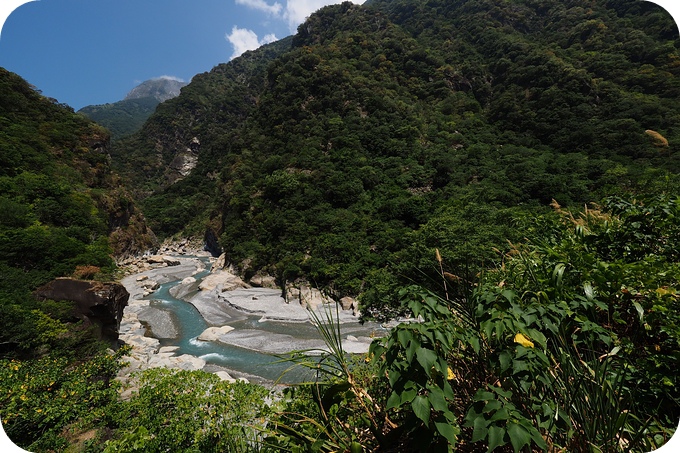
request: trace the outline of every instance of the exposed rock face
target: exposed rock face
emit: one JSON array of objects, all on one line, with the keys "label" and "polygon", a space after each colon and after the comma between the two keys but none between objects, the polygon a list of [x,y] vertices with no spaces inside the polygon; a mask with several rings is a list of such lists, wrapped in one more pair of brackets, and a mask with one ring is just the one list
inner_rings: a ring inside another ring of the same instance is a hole
[{"label": "exposed rock face", "polygon": [[235,329],[230,326],[224,326],[220,327],[209,327],[200,334],[197,339],[201,341],[219,341],[221,336],[230,332]]},{"label": "exposed rock face", "polygon": [[85,281],[66,278],[58,278],[36,290],[34,296],[42,300],[48,299],[58,301],[72,301],[76,303],[74,315],[85,322],[89,326],[95,326],[100,338],[113,344],[117,344],[120,324],[123,315],[123,311],[128,302],[129,294],[123,285],[116,283],[108,283]]},{"label": "exposed rock face", "polygon": [[[137,273],[162,267],[168,267],[181,265],[178,259],[165,255],[146,255],[141,257],[129,257],[118,262],[118,265],[126,270],[126,273]],[[139,281],[145,280],[149,277],[141,276]],[[146,283],[145,286],[149,286]]]},{"label": "exposed rock face", "polygon": [[218,287],[221,292],[250,287],[237,276],[225,270],[220,271],[206,276],[199,285],[199,289],[202,291],[211,291]]},{"label": "exposed rock face", "polygon": [[340,299],[340,304],[343,310],[353,310],[357,308],[357,304],[355,299],[351,297],[347,296]]},{"label": "exposed rock face", "polygon": [[278,286],[275,277],[269,275],[263,274],[256,274],[251,278],[249,282],[251,286],[257,287],[274,289],[278,288]]},{"label": "exposed rock face", "polygon": [[204,250],[210,252],[213,257],[219,257],[223,252],[221,247],[219,244],[218,235],[211,229],[207,229],[205,233],[204,242]]},{"label": "exposed rock face", "polygon": [[218,272],[222,270],[226,267],[226,253],[222,253],[213,264],[211,270],[212,274]]},{"label": "exposed rock face", "polygon": [[317,289],[312,287],[305,282],[296,282],[286,285],[285,292],[286,303],[298,303],[305,308],[315,309],[322,304],[332,303],[331,299],[324,295]]}]

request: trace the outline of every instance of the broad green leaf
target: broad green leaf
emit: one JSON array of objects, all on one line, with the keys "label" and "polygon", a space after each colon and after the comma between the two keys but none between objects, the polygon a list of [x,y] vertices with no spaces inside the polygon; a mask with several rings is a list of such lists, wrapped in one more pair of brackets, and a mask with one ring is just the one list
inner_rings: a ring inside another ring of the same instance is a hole
[{"label": "broad green leaf", "polygon": [[401,393],[401,405],[408,403],[413,401],[417,394],[417,391],[413,388],[409,388],[411,389],[406,390]]},{"label": "broad green leaf", "polygon": [[456,444],[458,434],[460,434],[460,429],[456,426],[455,428],[452,424],[441,422],[435,422],[435,426],[438,432],[452,445]]},{"label": "broad green leaf", "polygon": [[512,358],[510,353],[508,351],[504,351],[500,353],[499,358],[501,372],[505,372],[510,366],[512,362]]},{"label": "broad green leaf", "polygon": [[637,312],[639,316],[640,322],[644,321],[643,320],[644,314],[644,310],[643,308],[638,302],[634,301],[632,303]]},{"label": "broad green leaf", "polygon": [[500,409],[502,405],[500,401],[496,400],[490,400],[492,401],[488,401],[486,405],[484,406],[483,413],[488,413]]},{"label": "broad green leaf", "polygon": [[517,374],[526,371],[528,371],[528,368],[527,363],[523,360],[514,360],[513,363],[513,374]]},{"label": "broad green leaf", "polygon": [[395,383],[400,379],[401,375],[400,371],[394,370],[390,370],[388,373],[389,382],[391,387],[394,387]]},{"label": "broad green leaf", "polygon": [[399,341],[399,342],[403,348],[406,348],[411,340],[412,340],[412,332],[409,330],[404,329],[400,329],[398,328],[397,334]]},{"label": "broad green leaf", "polygon": [[490,426],[488,434],[488,452],[492,451],[499,446],[505,445],[504,437],[505,435],[505,429],[501,427],[497,426]]},{"label": "broad green leaf", "polygon": [[414,398],[411,404],[414,413],[426,426],[429,424],[430,412],[430,402],[425,396],[419,395]]},{"label": "broad green leaf", "polygon": [[473,397],[474,401],[487,401],[495,399],[495,395],[492,393],[487,391],[479,390]]},{"label": "broad green leaf", "polygon": [[388,410],[392,408],[399,407],[401,404],[401,395],[393,391],[387,401],[385,409]]},{"label": "broad green leaf", "polygon": [[479,353],[480,349],[480,342],[478,337],[476,336],[474,336],[469,338],[469,342],[472,346],[475,352],[475,353]]},{"label": "broad green leaf", "polygon": [[584,292],[586,297],[589,301],[593,301],[594,297],[594,290],[591,283],[590,282],[586,282],[585,284],[584,282]]},{"label": "broad green leaf", "polygon": [[473,423],[473,432],[471,440],[473,442],[477,442],[486,438],[488,433],[488,429],[487,427],[489,422],[482,416],[478,416]]},{"label": "broad green leaf", "polygon": [[516,296],[516,294],[514,291],[510,290],[505,290],[501,293],[503,297],[505,297],[511,304]]},{"label": "broad green leaf", "polygon": [[531,436],[529,432],[522,426],[516,423],[509,423],[507,428],[507,432],[510,438],[511,443],[515,452],[516,453],[522,448],[527,445],[531,442]]},{"label": "broad green leaf", "polygon": [[430,390],[428,397],[432,406],[435,410],[444,412],[448,410],[448,404],[444,396],[444,392],[439,388],[435,387]]},{"label": "broad green leaf", "polygon": [[434,365],[437,359],[437,355],[434,351],[424,348],[419,348],[416,353],[416,356],[419,363],[424,369],[428,376],[430,376],[430,370]]},{"label": "broad green leaf", "polygon": [[406,350],[406,357],[409,364],[413,363],[413,358],[415,354],[416,354],[420,347],[420,343],[415,339],[413,339],[409,344],[408,348]]}]

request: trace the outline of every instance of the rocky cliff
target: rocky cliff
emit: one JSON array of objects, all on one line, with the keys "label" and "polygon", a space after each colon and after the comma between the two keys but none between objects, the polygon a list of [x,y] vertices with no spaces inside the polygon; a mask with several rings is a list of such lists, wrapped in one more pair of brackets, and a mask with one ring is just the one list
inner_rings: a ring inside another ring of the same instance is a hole
[{"label": "rocky cliff", "polygon": [[86,326],[93,326],[99,338],[115,345],[117,344],[120,324],[123,315],[123,311],[128,302],[129,294],[123,285],[116,283],[109,283],[85,281],[68,278],[58,278],[36,290],[33,295],[40,300],[70,301],[75,302],[74,317],[83,321]]}]

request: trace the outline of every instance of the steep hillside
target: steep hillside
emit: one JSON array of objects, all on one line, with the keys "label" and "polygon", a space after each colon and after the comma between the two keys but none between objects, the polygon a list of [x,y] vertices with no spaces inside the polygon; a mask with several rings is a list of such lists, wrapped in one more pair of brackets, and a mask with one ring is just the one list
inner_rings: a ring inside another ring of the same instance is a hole
[{"label": "steep hillside", "polygon": [[340,296],[363,294],[364,309],[377,316],[383,315],[400,277],[412,278],[415,268],[428,274],[424,259],[436,246],[452,266],[474,274],[477,265],[495,259],[493,250],[522,237],[521,225],[556,199],[562,205],[571,206],[599,200],[604,195],[643,188],[677,188],[678,159],[674,151],[679,133],[677,28],[670,17],[653,4],[640,2],[466,1],[375,0],[361,7],[348,3],[323,8],[300,26],[288,51],[282,42],[257,51],[195,78],[179,97],[164,104],[136,137],[115,150],[116,160],[142,195],[154,194],[143,202],[146,214],[163,235],[175,234],[190,224],[215,229],[230,259],[246,277],[266,271],[282,282],[304,277]]},{"label": "steep hillside", "polygon": [[89,278],[110,276],[115,267],[112,256],[143,252],[153,247],[155,238],[116,175],[109,169],[109,136],[105,129],[63,105],[56,104],[41,95],[18,76],[0,68],[0,186],[0,354],[8,348],[16,353],[30,351],[48,338],[56,341],[53,322],[35,304],[29,292],[56,277],[71,275]]},{"label": "steep hillside", "polygon": [[110,104],[86,106],[78,111],[94,121],[107,128],[111,133],[114,140],[131,134],[138,131],[155,110],[158,104],[178,96],[181,88],[187,83],[168,78],[158,78],[143,82],[128,93],[123,100]]}]

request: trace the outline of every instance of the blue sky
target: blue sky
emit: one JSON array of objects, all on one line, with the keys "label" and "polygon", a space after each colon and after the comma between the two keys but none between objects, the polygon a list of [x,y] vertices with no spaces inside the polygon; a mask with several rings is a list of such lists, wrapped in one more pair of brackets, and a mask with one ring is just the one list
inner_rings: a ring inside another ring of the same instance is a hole
[{"label": "blue sky", "polygon": [[[188,82],[195,74],[205,72],[245,51],[295,33],[298,25],[311,13],[321,7],[341,0],[40,0],[27,3],[14,10],[3,25],[0,37],[0,66],[18,74],[49,96],[78,109],[86,105],[108,103],[120,100],[141,81],[163,76],[174,77]],[[0,0],[4,9],[23,0]],[[365,0],[354,0],[355,4]],[[0,20],[7,16],[0,14]]]},{"label": "blue sky", "polygon": [[[78,109],[86,105],[116,102],[142,81],[163,76],[174,77],[188,82],[195,74],[208,71],[218,64],[227,61],[246,50],[295,33],[297,26],[316,9],[342,0],[36,0],[0,0],[0,23],[4,22],[0,35],[0,66],[18,74],[45,94]],[[655,0],[676,18],[680,18],[680,2],[676,0]],[[352,0],[361,4],[365,0]]]}]

